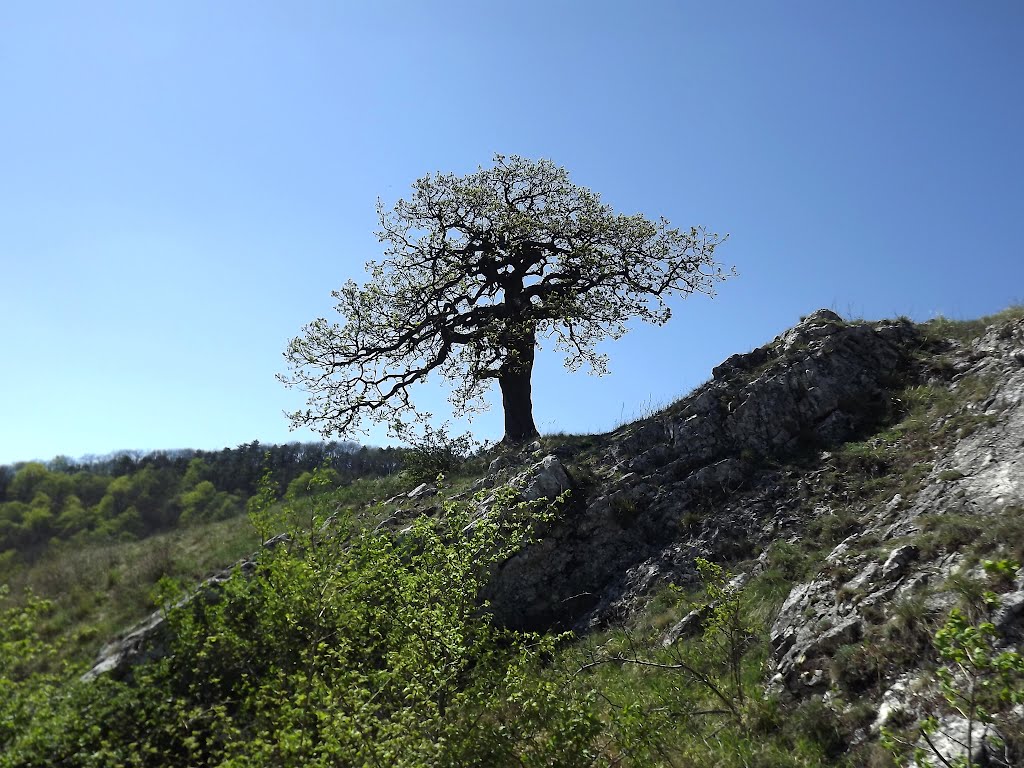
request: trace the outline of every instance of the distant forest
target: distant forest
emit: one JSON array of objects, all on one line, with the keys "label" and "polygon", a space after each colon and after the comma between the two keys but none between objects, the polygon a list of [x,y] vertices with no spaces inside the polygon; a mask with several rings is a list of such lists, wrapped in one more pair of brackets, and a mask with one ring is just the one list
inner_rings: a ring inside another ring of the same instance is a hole
[{"label": "distant forest", "polygon": [[96,536],[141,538],[177,525],[228,518],[245,510],[247,500],[256,493],[261,477],[267,472],[280,491],[303,496],[316,468],[327,468],[331,481],[340,487],[362,477],[378,477],[400,471],[406,449],[363,447],[351,442],[299,443],[266,446],[256,441],[220,451],[180,450],[145,453],[127,451],[75,460],[60,456],[48,462],[25,462],[0,466],[0,559],[30,559],[53,540],[87,540]]}]

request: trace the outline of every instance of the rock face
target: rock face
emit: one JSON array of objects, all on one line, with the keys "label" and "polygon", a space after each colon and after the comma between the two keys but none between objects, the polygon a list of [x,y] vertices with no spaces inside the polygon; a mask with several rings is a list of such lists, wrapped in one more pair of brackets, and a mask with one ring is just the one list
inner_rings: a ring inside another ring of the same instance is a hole
[{"label": "rock face", "polygon": [[[935,655],[930,638],[960,598],[954,584],[985,577],[960,551],[977,537],[1019,518],[1004,542],[992,533],[995,553],[1024,551],[1024,320],[1002,322],[970,346],[925,339],[914,326],[898,322],[850,325],[822,309],[762,348],[730,358],[714,370],[714,379],[662,413],[609,435],[604,453],[590,468],[599,480],[576,490],[573,508],[539,543],[511,559],[500,572],[491,601],[502,621],[519,628],[589,628],[629,616],[655,587],[670,581],[682,586],[695,580],[693,561],[699,555],[720,562],[750,562],[780,538],[796,541],[818,520],[846,515],[851,533],[823,558],[818,575],[793,587],[771,627],[771,687],[786,696],[857,702],[875,712],[862,738],[877,738],[882,726],[911,724],[936,710]],[[849,440],[866,438],[885,424],[886,406],[904,390],[950,401],[950,412],[924,427],[936,436],[914,469],[921,477],[881,502],[866,504],[835,496],[828,487],[832,453]],[[1001,647],[1024,650],[1024,569],[1012,585],[1003,585],[992,619]],[[933,764],[965,756],[967,722],[948,713],[940,718]],[[1009,765],[993,728],[973,723],[971,759],[993,765]],[[702,616],[690,613],[669,630],[662,641],[667,645],[699,630]],[[800,471],[786,470],[792,457],[820,453],[818,462],[804,460]],[[826,497],[808,513],[808,497]],[[1024,711],[1011,719],[1024,731]]]},{"label": "rock face", "polygon": [[102,649],[94,665],[81,677],[85,680],[90,680],[102,675],[108,674],[119,678],[134,665],[154,658],[158,658],[166,654],[167,627],[162,614],[156,611],[144,621],[134,627],[122,636],[106,644]]},{"label": "rock face", "polygon": [[[958,553],[943,550],[925,557],[914,543],[901,543],[922,533],[921,519],[942,515],[984,527],[1024,505],[1024,366],[1021,362],[1024,345],[1024,321],[990,330],[974,348],[963,352],[964,365],[952,387],[987,378],[994,384],[986,400],[975,409],[993,419],[980,421],[982,427],[954,442],[950,449],[937,455],[931,472],[923,479],[921,490],[911,499],[894,498],[890,503],[863,512],[858,531],[826,557],[827,567],[816,579],[794,588],[775,622],[772,637],[778,680],[792,693],[801,694],[814,684],[821,685],[832,649],[822,646],[822,625],[880,627],[893,620],[898,604],[916,598],[924,602],[923,608],[936,619],[955,603],[955,597],[943,584],[962,564]],[[1019,641],[1024,629],[1024,580],[1020,575],[1016,589],[1000,596],[1001,606],[993,617],[1001,636],[1009,642]],[[870,542],[870,547],[858,546],[858,542]]]},{"label": "rock face", "polygon": [[542,499],[553,500],[572,488],[572,483],[564,467],[556,456],[550,455],[545,457],[517,479],[512,484],[522,486],[522,498],[526,501],[538,501]]},{"label": "rock face", "polygon": [[955,716],[947,716],[939,719],[937,730],[928,740],[923,739],[916,745],[924,751],[926,764],[932,766],[944,766],[954,764],[958,761],[969,760],[969,764],[979,766],[995,764],[1002,752],[997,745],[1003,741],[997,730],[990,725],[979,722],[970,723],[966,718]]},{"label": "rock face", "polygon": [[[107,644],[102,648],[93,666],[81,676],[83,680],[91,680],[103,674],[119,678],[127,676],[135,665],[165,656],[168,652],[169,630],[163,611],[156,611],[144,620]],[[237,567],[251,575],[255,570],[255,556],[216,574],[203,582],[186,600],[207,599],[216,594],[222,583],[228,579]],[[287,540],[287,536],[283,534],[266,542],[264,547],[273,547]]]},{"label": "rock face", "polygon": [[[887,389],[906,372],[917,335],[912,325],[903,322],[849,325],[829,310],[819,310],[766,346],[745,355],[734,356],[715,369],[715,378],[663,413],[612,433],[600,469],[606,477],[596,489],[578,491],[572,514],[548,531],[544,541],[515,557],[502,570],[492,603],[501,620],[515,627],[532,628],[590,626],[628,614],[652,584],[670,578],[683,583],[694,579],[692,560],[699,554],[730,560],[747,556],[772,537],[782,495],[782,487],[761,469],[767,461],[787,457],[811,444],[827,446],[849,438],[873,423],[885,402]],[[737,491],[755,489],[740,500]]]}]

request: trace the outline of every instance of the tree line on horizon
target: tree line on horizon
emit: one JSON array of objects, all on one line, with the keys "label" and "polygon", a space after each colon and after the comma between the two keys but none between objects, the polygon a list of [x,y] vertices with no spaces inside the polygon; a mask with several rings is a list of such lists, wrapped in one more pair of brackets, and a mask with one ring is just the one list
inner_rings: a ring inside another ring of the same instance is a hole
[{"label": "tree line on horizon", "polygon": [[128,451],[76,460],[61,456],[47,462],[23,462],[0,466],[0,557],[30,559],[54,540],[80,540],[98,536],[140,538],[174,526],[228,518],[245,510],[247,500],[256,493],[263,474],[269,473],[273,484],[296,495],[304,493],[315,470],[324,469],[335,486],[344,485],[358,478],[388,475],[401,470],[406,449],[367,447],[350,441],[265,445],[257,441],[213,452],[189,449],[143,453]]}]

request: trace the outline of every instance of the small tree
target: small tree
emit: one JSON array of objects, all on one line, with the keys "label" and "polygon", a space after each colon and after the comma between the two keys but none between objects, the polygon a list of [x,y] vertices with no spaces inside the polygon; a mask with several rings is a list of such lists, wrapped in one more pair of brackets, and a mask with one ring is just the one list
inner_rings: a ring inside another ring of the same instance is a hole
[{"label": "small tree", "polygon": [[409,449],[403,454],[403,473],[416,483],[433,482],[441,475],[458,471],[466,462],[474,450],[487,446],[474,440],[470,434],[450,435],[445,427],[435,428],[426,423],[421,434],[398,424],[394,430],[396,437],[408,443]]},{"label": "small tree", "polygon": [[293,426],[312,426],[325,435],[358,432],[364,417],[391,423],[413,412],[409,389],[435,372],[454,386],[451,401],[458,416],[485,408],[483,397],[492,381],[497,381],[502,394],[506,441],[518,442],[537,435],[532,412],[532,370],[539,339],[552,338],[572,371],[586,363],[597,374],[606,372],[607,359],[594,348],[601,339],[622,337],[633,318],[663,325],[671,316],[666,297],[714,293],[714,284],[729,276],[713,258],[722,238],[701,228],[673,229],[666,220],[616,213],[594,192],[571,183],[567,172],[550,161],[496,155],[493,166],[462,177],[449,174],[427,175],[414,183],[411,197],[386,210],[378,203],[380,241],[385,244],[385,259],[367,264],[371,279],[362,286],[350,281],[333,294],[344,323],[315,319],[284,352],[290,371],[281,380],[309,392],[308,409],[291,414]]},{"label": "small tree", "polygon": [[51,714],[53,701],[59,695],[62,679],[59,671],[68,672],[58,661],[58,647],[41,637],[40,626],[44,617],[53,610],[53,604],[28,593],[23,605],[6,605],[9,590],[6,584],[0,584],[0,766],[32,764],[27,760],[19,762],[21,757],[19,743],[33,739],[33,718],[41,718]]},{"label": "small tree", "polygon": [[[1000,649],[997,629],[990,620],[974,622],[958,608],[953,608],[945,624],[935,634],[933,642],[941,663],[935,672],[942,698],[950,710],[962,719],[964,727],[962,740],[952,733],[943,732],[941,719],[935,713],[925,717],[919,727],[919,734],[924,746],[919,745],[913,748],[914,763],[919,766],[940,765],[949,768],[973,768],[979,764],[973,759],[977,746],[974,735],[977,724],[993,724],[995,713],[1024,702],[1024,656],[1013,648]],[[984,561],[985,572],[993,581],[1011,583],[1020,565],[1010,560]],[[910,743],[883,727],[883,743],[897,755]],[[1002,600],[994,592],[986,590],[982,592],[982,602],[988,612],[998,609]],[[942,736],[955,754],[947,754],[936,742],[936,736]]]}]

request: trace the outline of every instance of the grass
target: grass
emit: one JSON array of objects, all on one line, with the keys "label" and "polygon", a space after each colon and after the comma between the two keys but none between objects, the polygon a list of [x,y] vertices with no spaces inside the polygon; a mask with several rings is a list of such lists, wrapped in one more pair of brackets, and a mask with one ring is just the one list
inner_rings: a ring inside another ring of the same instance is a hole
[{"label": "grass", "polygon": [[942,341],[953,340],[962,344],[969,344],[980,338],[989,326],[1015,322],[1024,319],[1024,305],[1013,305],[998,313],[971,320],[954,320],[941,315],[919,326],[925,334],[926,338],[932,341]]},{"label": "grass", "polygon": [[538,439],[545,450],[562,449],[575,449],[584,450],[595,446],[599,442],[598,435],[583,433],[570,433],[562,431],[543,433]]},{"label": "grass", "polygon": [[[998,420],[998,415],[981,412],[978,405],[987,399],[995,382],[991,376],[967,376],[952,389],[938,382],[905,386],[893,395],[889,406],[893,415],[873,434],[861,440],[848,442],[830,451],[808,501],[808,506],[827,504],[837,509],[830,515],[811,523],[811,533],[824,541],[852,532],[859,522],[855,512],[850,511],[859,503],[872,507],[888,502],[898,494],[905,503],[918,492],[932,471],[934,463],[942,448]],[[947,470],[938,475],[941,481],[948,482],[961,476],[955,470]],[[808,469],[806,459],[792,468],[799,470]]]},{"label": "grass", "polygon": [[964,553],[967,562],[975,562],[982,557],[995,554],[1021,561],[1024,554],[1024,507],[1006,506],[994,514],[982,516],[946,510],[921,516],[917,521],[922,531],[915,540],[925,557],[934,557],[939,554],[957,551]]},{"label": "grass", "polygon": [[625,403],[622,404],[619,416],[610,431],[614,432],[619,429],[630,424],[648,419],[664,411],[672,404],[682,398],[677,398],[667,401],[655,401],[654,396],[649,396],[646,400],[642,401],[630,414],[626,414]]},{"label": "grass", "polygon": [[19,601],[27,591],[54,602],[54,610],[48,617],[42,632],[48,637],[65,641],[64,653],[69,660],[83,662],[91,660],[105,642],[141,619],[154,609],[149,593],[160,578],[166,576],[188,583],[196,583],[254,551],[260,543],[244,515],[226,520],[190,526],[139,540],[88,543],[80,546],[64,542],[56,543],[40,558],[29,565],[15,567],[0,575],[11,587],[12,600]]},{"label": "grass", "polygon": [[[658,766],[760,766],[799,767],[853,765],[845,754],[851,732],[838,713],[819,702],[788,703],[763,693],[768,648],[767,627],[792,585],[779,562],[770,563],[768,569],[748,582],[741,597],[745,619],[757,628],[747,642],[742,664],[743,702],[733,714],[711,688],[679,667],[683,662],[709,677],[725,696],[735,698],[724,658],[711,640],[699,634],[682,638],[670,648],[660,646],[664,631],[692,609],[702,598],[702,591],[668,587],[660,591],[630,626],[606,630],[566,647],[555,662],[576,685],[596,691],[594,702],[605,728],[604,741],[610,746],[604,760],[611,764]],[[592,665],[595,659],[613,657],[626,660]]]}]

